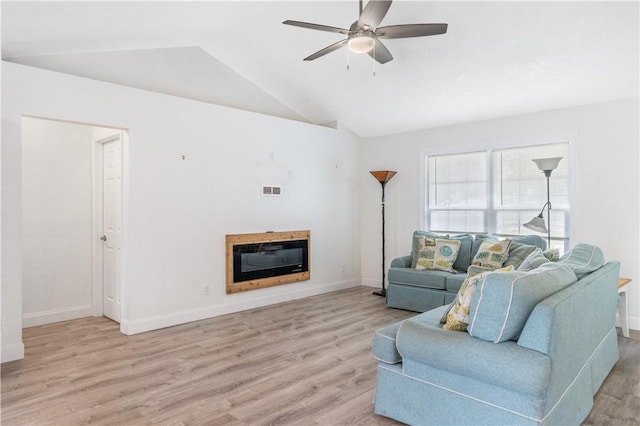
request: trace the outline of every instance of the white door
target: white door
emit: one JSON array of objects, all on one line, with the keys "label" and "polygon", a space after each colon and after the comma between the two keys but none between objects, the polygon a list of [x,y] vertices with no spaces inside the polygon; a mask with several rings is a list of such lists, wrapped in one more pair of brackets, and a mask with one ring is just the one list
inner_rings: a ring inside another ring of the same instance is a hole
[{"label": "white door", "polygon": [[121,138],[103,144],[103,243],[104,247],[103,254],[103,281],[104,315],[120,323],[121,311],[120,278],[120,258],[121,224]]}]

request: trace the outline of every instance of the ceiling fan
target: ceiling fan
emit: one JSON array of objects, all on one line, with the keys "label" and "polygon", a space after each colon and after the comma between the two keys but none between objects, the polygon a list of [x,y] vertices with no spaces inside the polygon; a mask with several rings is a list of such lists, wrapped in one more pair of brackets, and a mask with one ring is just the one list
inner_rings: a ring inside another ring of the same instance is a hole
[{"label": "ceiling fan", "polygon": [[347,35],[347,39],[339,41],[312,54],[303,60],[308,61],[315,60],[346,45],[353,53],[367,53],[378,62],[382,64],[390,61],[394,58],[380,39],[389,39],[428,36],[446,33],[448,24],[444,23],[430,23],[397,25],[378,27],[390,8],[392,0],[369,0],[367,4],[363,9],[363,1],[359,0],[359,18],[347,29],[297,21],[285,20],[283,24],[322,31]]}]

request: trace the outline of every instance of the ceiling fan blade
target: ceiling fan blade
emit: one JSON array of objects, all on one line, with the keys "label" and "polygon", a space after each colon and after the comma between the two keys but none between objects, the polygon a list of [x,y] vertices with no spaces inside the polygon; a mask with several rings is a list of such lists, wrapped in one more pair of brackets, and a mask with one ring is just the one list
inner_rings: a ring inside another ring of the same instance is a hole
[{"label": "ceiling fan blade", "polygon": [[431,23],[427,24],[416,24],[396,25],[377,28],[375,32],[376,36],[382,39],[386,39],[405,38],[427,36],[442,34],[446,33],[448,24],[444,23]]},{"label": "ceiling fan blade", "polygon": [[394,59],[390,52],[383,43],[379,40],[375,39],[375,48],[367,53],[374,59],[381,64],[384,64]]},{"label": "ceiling fan blade", "polygon": [[304,28],[322,31],[336,33],[341,33],[346,35],[351,34],[349,30],[336,27],[329,26],[317,24],[303,22],[297,21],[287,20],[282,23],[288,25]]},{"label": "ceiling fan blade", "polygon": [[368,25],[373,31],[381,22],[391,6],[392,0],[369,0],[367,4],[364,8],[357,22],[357,26],[361,29],[364,25]]},{"label": "ceiling fan blade", "polygon": [[346,45],[348,40],[346,39],[341,41],[340,41],[333,44],[317,52],[305,58],[304,61],[309,61],[314,60],[325,55],[334,51]]}]

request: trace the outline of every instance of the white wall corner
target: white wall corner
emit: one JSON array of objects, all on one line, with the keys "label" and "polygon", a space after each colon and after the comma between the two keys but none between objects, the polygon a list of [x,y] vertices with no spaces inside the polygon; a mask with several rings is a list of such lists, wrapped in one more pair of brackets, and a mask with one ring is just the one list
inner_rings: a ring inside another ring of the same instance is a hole
[{"label": "white wall corner", "polygon": [[370,287],[381,288],[381,281],[375,280],[376,279],[363,278],[362,281],[362,286],[366,286]]}]

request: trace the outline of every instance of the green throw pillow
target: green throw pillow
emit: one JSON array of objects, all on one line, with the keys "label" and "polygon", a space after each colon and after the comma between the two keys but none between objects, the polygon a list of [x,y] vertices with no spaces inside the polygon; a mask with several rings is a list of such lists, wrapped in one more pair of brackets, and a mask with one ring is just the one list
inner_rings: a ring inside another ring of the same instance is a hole
[{"label": "green throw pillow", "polygon": [[511,240],[507,239],[497,241],[486,239],[482,241],[482,242],[477,252],[472,261],[472,265],[495,269],[501,268],[507,259],[508,258],[509,248]]},{"label": "green throw pillow", "polygon": [[517,269],[522,263],[531,253],[535,251],[537,247],[532,245],[523,244],[512,240],[512,241],[509,247],[508,257],[506,261],[504,262],[504,266],[508,266],[513,265]]},{"label": "green throw pillow", "polygon": [[519,271],[530,271],[537,268],[542,265],[550,261],[544,256],[542,251],[540,248],[536,248],[521,264],[517,269]]},{"label": "green throw pillow", "polygon": [[447,271],[447,272],[458,273],[453,268],[453,264],[457,257],[461,245],[461,241],[448,239],[436,239],[435,253],[434,258],[433,269]]},{"label": "green throw pillow", "polygon": [[474,293],[478,283],[482,281],[487,275],[491,273],[507,272],[515,270],[513,266],[510,266],[495,270],[490,270],[474,275],[468,275],[458,292],[457,296],[447,314],[444,328],[453,331],[467,331],[469,320],[470,308]]},{"label": "green throw pillow", "polygon": [[423,236],[418,236],[418,244],[417,251],[418,255],[417,260],[415,265],[415,269],[420,270],[434,269],[434,261],[436,246],[436,239],[431,237]]}]

